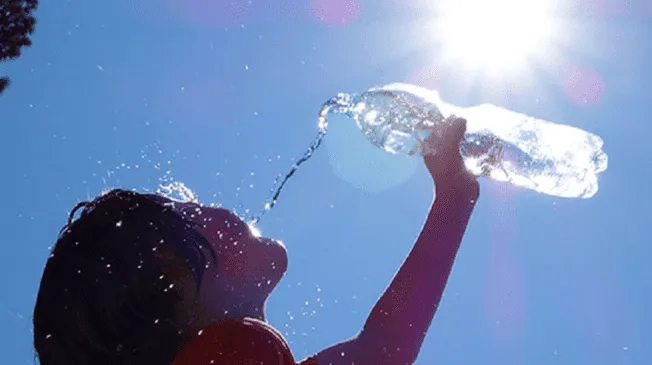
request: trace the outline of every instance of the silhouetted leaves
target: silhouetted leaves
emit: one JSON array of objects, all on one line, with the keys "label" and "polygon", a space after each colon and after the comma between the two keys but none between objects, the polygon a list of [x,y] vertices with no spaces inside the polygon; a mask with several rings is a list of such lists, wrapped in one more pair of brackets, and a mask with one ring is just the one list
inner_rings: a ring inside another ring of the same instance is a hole
[{"label": "silhouetted leaves", "polygon": [[[32,14],[38,5],[38,0],[0,0],[0,62],[16,59],[21,55],[21,49],[24,47],[29,47],[32,43],[29,37],[34,31],[36,20]],[[6,89],[9,84],[9,79],[5,77],[0,78],[0,93]]]},{"label": "silhouetted leaves", "polygon": [[0,94],[8,87],[10,82],[8,78],[7,77],[3,77],[1,78],[0,79]]}]

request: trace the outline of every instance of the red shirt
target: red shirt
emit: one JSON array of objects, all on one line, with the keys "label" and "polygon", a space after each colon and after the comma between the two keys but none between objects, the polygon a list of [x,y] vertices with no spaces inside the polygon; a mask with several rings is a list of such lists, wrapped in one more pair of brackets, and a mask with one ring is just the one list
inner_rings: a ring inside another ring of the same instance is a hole
[{"label": "red shirt", "polygon": [[[205,328],[193,335],[187,344],[182,348],[174,361],[171,365],[297,365],[287,343],[280,333],[267,324],[257,320],[245,319],[243,320],[226,320]],[[315,359],[311,358],[301,361],[300,365],[318,365]]]}]

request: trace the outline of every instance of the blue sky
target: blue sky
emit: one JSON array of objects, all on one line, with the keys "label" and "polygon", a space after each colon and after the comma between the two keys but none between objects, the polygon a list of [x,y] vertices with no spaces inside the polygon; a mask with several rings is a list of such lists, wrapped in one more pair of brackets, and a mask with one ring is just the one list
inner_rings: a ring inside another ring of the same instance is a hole
[{"label": "blue sky", "polygon": [[[102,3],[74,0],[42,3],[37,15],[39,22],[33,45],[18,61],[0,67],[14,82],[0,100],[3,208],[0,212],[3,235],[0,259],[0,341],[6,364],[32,363],[30,320],[37,286],[49,249],[73,204],[112,186],[153,190],[161,181],[182,180],[206,202],[218,202],[233,209],[261,209],[276,176],[285,172],[316,135],[316,114],[322,102],[338,92],[353,92],[399,80],[437,89],[445,100],[461,106],[490,102],[552,121],[573,125],[603,136],[610,167],[601,177],[599,194],[589,200],[559,199],[482,179],[482,191],[441,306],[416,364],[649,364],[652,339],[652,277],[649,220],[651,166],[646,156],[652,129],[649,119],[652,49],[652,2],[575,1],[558,12],[571,25],[561,33],[567,41],[539,47],[538,62],[531,62],[525,72],[506,67],[489,71],[477,62],[442,61],[446,51],[441,40],[418,27],[437,22],[426,1],[381,0],[243,1],[120,0]],[[408,252],[421,227],[433,193],[429,178],[419,159],[386,154],[367,143],[353,124],[333,122],[324,146],[289,183],[278,204],[259,224],[264,234],[284,240],[290,252],[290,270],[269,303],[270,322],[286,334],[297,357],[303,357],[354,334]]]}]

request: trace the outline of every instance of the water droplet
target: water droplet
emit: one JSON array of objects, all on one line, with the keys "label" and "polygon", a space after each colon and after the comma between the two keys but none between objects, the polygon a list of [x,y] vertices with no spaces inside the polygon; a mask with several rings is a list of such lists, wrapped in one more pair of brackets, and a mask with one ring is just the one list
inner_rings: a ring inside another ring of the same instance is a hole
[{"label": "water droplet", "polygon": [[176,181],[169,184],[161,184],[156,191],[157,194],[165,197],[171,200],[176,202],[187,203],[199,203],[199,198],[197,194],[183,183]]}]

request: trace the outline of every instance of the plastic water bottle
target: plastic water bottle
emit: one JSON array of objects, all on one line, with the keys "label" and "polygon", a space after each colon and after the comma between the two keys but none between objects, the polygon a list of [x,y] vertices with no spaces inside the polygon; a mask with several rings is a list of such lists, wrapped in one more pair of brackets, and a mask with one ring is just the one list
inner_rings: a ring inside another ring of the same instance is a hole
[{"label": "plastic water bottle", "polygon": [[319,116],[320,135],[325,135],[328,127],[328,113],[342,113],[353,119],[370,142],[388,152],[411,155],[437,154],[436,146],[427,145],[425,141],[436,127],[446,122],[446,117],[454,115],[467,119],[467,131],[460,146],[460,151],[468,170],[478,176],[486,176],[554,196],[588,198],[594,195],[598,189],[597,175],[607,169],[607,155],[602,151],[603,141],[599,136],[574,127],[549,122],[488,104],[467,108],[461,108],[442,102],[437,92],[408,84],[392,84],[377,88],[373,88],[359,94],[339,94],[324,104]]}]

